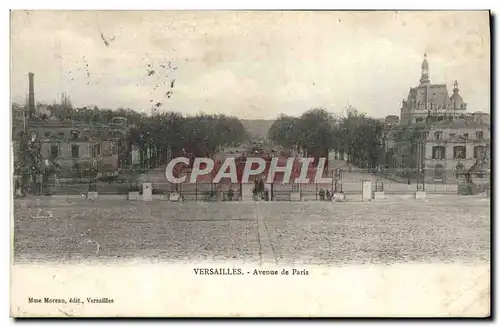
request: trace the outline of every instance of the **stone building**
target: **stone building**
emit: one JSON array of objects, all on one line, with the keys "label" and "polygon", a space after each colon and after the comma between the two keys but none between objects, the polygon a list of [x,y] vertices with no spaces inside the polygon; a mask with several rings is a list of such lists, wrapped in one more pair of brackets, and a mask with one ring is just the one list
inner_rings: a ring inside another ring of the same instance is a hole
[{"label": "stone building", "polygon": [[475,175],[481,177],[489,172],[490,140],[490,119],[488,114],[482,112],[466,113],[467,105],[459,93],[458,84],[455,80],[452,96],[449,95],[445,84],[431,84],[429,77],[429,66],[426,58],[423,59],[420,83],[417,87],[411,88],[407,99],[403,101],[400,124],[395,126],[388,126],[384,136],[385,157],[384,162],[386,173],[391,175],[419,179],[424,178],[428,182],[447,183],[456,181],[461,172],[474,170]]},{"label": "stone building", "polygon": [[421,75],[419,85],[415,87],[410,87],[407,99],[403,99],[400,114],[400,124],[406,125],[424,122],[429,117],[434,117],[438,120],[454,119],[456,118],[468,121],[475,121],[489,124],[489,114],[478,111],[473,113],[467,113],[467,104],[460,94],[458,81],[454,81],[451,96],[448,92],[446,84],[432,84],[430,80],[429,69],[429,64],[425,54],[424,59],[421,65]]},{"label": "stone building", "polygon": [[[422,123],[396,127],[391,129],[386,136],[385,143],[386,152],[385,157],[386,172],[395,175],[416,178],[422,173],[427,182],[440,182],[445,183],[455,181],[458,173],[467,171],[485,157],[489,157],[490,143],[490,127],[485,124],[480,124],[459,119],[440,121],[429,124]],[[479,174],[485,174],[489,167],[489,160],[486,160],[487,166],[477,166]]]},{"label": "stone building", "polygon": [[[123,162],[128,155],[125,140],[129,128],[120,120],[115,121],[111,124],[102,125],[98,124],[89,125],[69,120],[47,119],[34,119],[26,122],[26,130],[29,141],[39,152],[40,168],[51,167],[57,167],[60,177],[76,177],[82,174],[82,171],[91,167],[96,168],[99,176],[117,175],[122,166]],[[13,142],[14,148],[19,150],[25,127],[21,126],[15,130]],[[14,162],[21,160],[19,151],[14,152]]]},{"label": "stone building", "polygon": [[[425,139],[425,145],[424,168],[427,176],[436,182],[456,179],[458,174],[469,169],[486,156],[488,156],[490,139],[490,129],[488,125],[458,119],[456,120],[439,121],[431,125]],[[477,173],[480,175],[490,168],[488,159],[487,166],[479,167]]]}]

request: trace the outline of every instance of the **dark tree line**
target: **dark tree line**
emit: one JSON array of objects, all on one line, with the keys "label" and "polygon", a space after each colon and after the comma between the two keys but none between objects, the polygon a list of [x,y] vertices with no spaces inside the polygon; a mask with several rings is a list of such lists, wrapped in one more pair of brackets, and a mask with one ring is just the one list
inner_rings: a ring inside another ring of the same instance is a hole
[{"label": "dark tree line", "polygon": [[286,148],[302,150],[309,156],[314,157],[316,162],[319,157],[328,157],[328,153],[332,150],[336,152],[340,158],[347,157],[348,161],[361,168],[373,168],[382,162],[383,152],[382,136],[384,127],[382,123],[374,119],[365,116],[352,107],[348,107],[342,115],[335,116],[323,109],[311,109],[299,117],[293,117],[282,115],[275,121],[269,130],[268,136],[270,140]]},{"label": "dark tree line", "polygon": [[247,132],[239,120],[234,117],[223,115],[219,115],[199,114],[195,116],[184,116],[178,113],[169,112],[149,117],[143,118],[133,125],[130,132],[128,140],[130,144],[136,145],[140,148],[141,162],[147,157],[147,151],[151,151],[151,158],[148,166],[155,167],[166,162],[167,157],[190,156],[198,156],[211,157],[218,151],[219,147],[240,143],[245,141],[249,138]]}]

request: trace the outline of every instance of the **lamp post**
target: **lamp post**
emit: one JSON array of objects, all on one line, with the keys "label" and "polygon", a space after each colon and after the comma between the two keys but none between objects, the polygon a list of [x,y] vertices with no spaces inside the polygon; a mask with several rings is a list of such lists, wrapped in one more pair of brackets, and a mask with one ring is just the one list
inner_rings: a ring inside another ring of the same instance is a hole
[{"label": "lamp post", "polygon": [[335,190],[335,186],[334,186],[336,183],[336,170],[332,168],[332,179],[331,192],[333,196]]},{"label": "lamp post", "polygon": [[[343,170],[339,168],[338,167],[335,171],[335,182],[334,187],[332,191],[332,193],[337,193],[342,192],[342,180]],[[332,178],[332,182],[333,184],[333,180]]]}]

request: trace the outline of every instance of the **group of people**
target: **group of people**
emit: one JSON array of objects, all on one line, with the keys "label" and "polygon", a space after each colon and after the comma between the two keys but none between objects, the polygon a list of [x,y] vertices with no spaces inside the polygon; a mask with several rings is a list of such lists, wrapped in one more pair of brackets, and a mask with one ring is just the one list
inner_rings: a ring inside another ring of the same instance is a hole
[{"label": "group of people", "polygon": [[319,194],[320,200],[324,200],[331,201],[331,200],[333,196],[330,190],[326,189],[326,192],[324,189],[320,189],[319,192]]}]

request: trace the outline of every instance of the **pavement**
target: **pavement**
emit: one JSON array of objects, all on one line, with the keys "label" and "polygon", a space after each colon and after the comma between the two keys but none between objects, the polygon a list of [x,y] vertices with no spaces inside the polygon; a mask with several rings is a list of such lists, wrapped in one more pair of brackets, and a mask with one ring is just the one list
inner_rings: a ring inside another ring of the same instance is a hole
[{"label": "pavement", "polygon": [[427,199],[423,201],[348,203],[310,202],[303,203],[277,202],[220,202],[202,203],[194,202],[174,203],[162,201],[154,202],[67,200],[48,198],[15,199],[14,204],[14,255],[16,262],[31,262],[116,261],[137,259],[176,262],[213,261],[223,263],[230,259],[244,263],[288,265],[292,264],[335,265],[367,263],[448,262],[490,262],[490,199],[475,197],[463,197],[459,200],[446,198]]}]

